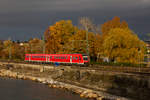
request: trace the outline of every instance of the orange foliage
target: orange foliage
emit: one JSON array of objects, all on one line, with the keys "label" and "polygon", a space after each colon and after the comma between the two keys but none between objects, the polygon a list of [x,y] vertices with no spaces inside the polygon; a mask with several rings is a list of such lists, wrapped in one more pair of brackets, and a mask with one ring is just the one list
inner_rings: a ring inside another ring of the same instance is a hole
[{"label": "orange foliage", "polygon": [[116,16],[111,20],[106,22],[101,26],[101,29],[103,37],[104,37],[108,34],[111,29],[118,28],[128,28],[128,25],[126,21],[124,21],[120,22],[120,18]]},{"label": "orange foliage", "polygon": [[67,43],[69,43],[69,38],[75,33],[76,29],[77,28],[72,25],[72,21],[70,20],[62,20],[58,22],[57,22],[52,26],[51,26],[46,30],[45,34],[46,42],[47,40],[46,47],[46,53],[65,53],[69,52],[68,47],[68,45],[71,45]]}]

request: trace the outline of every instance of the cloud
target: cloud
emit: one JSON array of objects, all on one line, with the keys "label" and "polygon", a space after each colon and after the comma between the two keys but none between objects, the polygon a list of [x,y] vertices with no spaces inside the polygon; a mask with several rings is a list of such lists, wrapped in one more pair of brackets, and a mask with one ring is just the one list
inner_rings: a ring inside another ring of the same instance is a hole
[{"label": "cloud", "polygon": [[[28,34],[39,32],[45,30],[45,28],[57,21],[63,19],[69,19],[73,20],[73,23],[77,24],[77,21],[79,17],[84,16],[88,16],[95,20],[95,23],[99,24],[103,24],[105,21],[109,20],[113,17],[115,16],[119,16],[123,19],[127,20],[129,24],[135,27],[134,29],[141,32],[146,32],[150,29],[144,27],[150,26],[149,22],[150,20],[150,0],[0,0],[0,37],[6,37],[12,33],[16,34],[23,34],[30,33]],[[3,33],[8,33],[6,34],[1,34]],[[140,23],[142,23],[141,27]],[[36,35],[31,35],[34,36]]]},{"label": "cloud", "polygon": [[150,0],[41,0],[43,1],[39,0],[1,0],[0,7],[0,11],[3,12],[20,12],[25,11],[23,12],[34,11],[79,11],[84,10],[101,9],[125,9],[123,10],[128,9],[139,7],[143,7],[150,6]]}]

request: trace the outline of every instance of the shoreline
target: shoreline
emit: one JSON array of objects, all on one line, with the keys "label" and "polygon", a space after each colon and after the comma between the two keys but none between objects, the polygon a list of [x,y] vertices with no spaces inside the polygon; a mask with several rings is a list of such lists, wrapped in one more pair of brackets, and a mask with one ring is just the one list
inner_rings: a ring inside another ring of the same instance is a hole
[{"label": "shoreline", "polygon": [[[31,72],[25,73],[27,72],[16,72],[11,70],[14,68],[6,69],[2,67],[1,69],[0,67],[0,77],[7,77],[11,78],[27,80],[31,80],[33,81],[42,83],[47,85],[51,88],[57,88],[64,89],[69,91],[80,95],[80,97],[84,98],[88,98],[96,100],[106,100],[104,99],[109,100],[130,100],[132,99],[128,99],[123,97],[112,95],[108,93],[103,92],[94,90],[92,89],[85,88],[80,86],[70,84],[58,81],[55,80],[50,77],[46,77],[41,74],[42,75],[37,76],[37,75],[32,73],[32,71],[31,69]],[[24,63],[24,66],[18,65],[20,67],[28,66],[29,67],[34,70],[38,70],[33,68],[40,68],[38,72],[41,73],[43,72],[43,67],[41,70],[41,66],[39,67],[35,67],[37,65],[32,66],[32,68],[31,67],[31,66],[27,64],[26,66]],[[44,70],[53,69],[57,70],[54,68],[56,67],[51,66],[50,68],[50,66],[46,67],[46,65]],[[6,67],[5,65],[9,63],[1,63],[1,66],[5,66]],[[13,66],[13,67],[17,67],[18,66]]]}]

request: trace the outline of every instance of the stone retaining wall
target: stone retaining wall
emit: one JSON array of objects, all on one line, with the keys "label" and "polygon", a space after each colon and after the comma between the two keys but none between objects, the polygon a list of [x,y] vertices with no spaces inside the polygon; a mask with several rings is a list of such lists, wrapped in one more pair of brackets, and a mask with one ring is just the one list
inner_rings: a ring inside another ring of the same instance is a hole
[{"label": "stone retaining wall", "polygon": [[[0,71],[0,76],[3,77],[9,77],[19,79],[30,80],[43,83],[47,85],[52,88],[59,88],[68,90],[78,94],[80,94],[81,97],[90,98],[98,100],[129,100],[129,99],[118,96],[110,95],[110,94],[98,91],[94,91],[94,90],[81,87],[74,85],[69,84],[57,81],[56,81],[49,77],[37,77],[33,75],[28,75],[24,73],[16,72],[11,71],[11,67],[24,68],[30,68],[40,70],[42,66],[40,65],[35,65],[25,64],[21,64],[5,63],[0,63],[0,65],[1,67],[3,66],[8,67],[8,66],[10,67],[10,71],[9,68],[7,69],[3,69],[1,68]],[[56,69],[52,66],[45,66],[44,70],[45,69],[46,70],[50,69],[52,70]],[[61,71],[64,68],[60,68]],[[69,68],[66,70],[70,70]]]}]

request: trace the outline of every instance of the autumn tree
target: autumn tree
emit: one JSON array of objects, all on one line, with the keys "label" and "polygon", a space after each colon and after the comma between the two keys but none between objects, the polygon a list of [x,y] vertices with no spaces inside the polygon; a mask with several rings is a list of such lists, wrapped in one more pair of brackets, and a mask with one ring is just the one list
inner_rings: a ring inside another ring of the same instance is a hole
[{"label": "autumn tree", "polygon": [[82,17],[79,19],[79,23],[80,29],[82,29],[88,31],[88,32],[94,30],[94,25],[91,19],[87,17]]},{"label": "autumn tree", "polygon": [[105,38],[106,35],[107,37],[107,35],[111,29],[118,28],[128,28],[128,25],[126,21],[123,21],[121,22],[119,17],[115,16],[112,20],[106,22],[102,25],[101,26],[101,30],[103,38]]},{"label": "autumn tree", "polygon": [[[9,53],[13,44],[13,42],[9,40],[5,40],[3,43],[2,56],[3,59],[8,59],[9,57]],[[12,52],[12,51],[11,50],[11,52]]]},{"label": "autumn tree", "polygon": [[18,43],[10,41],[11,40],[6,40],[0,44],[1,47],[1,45],[4,47],[1,48],[0,46],[1,50],[0,51],[1,59],[9,59],[9,56],[11,56],[11,59],[22,59],[23,61],[24,57],[24,53],[25,55],[24,51],[24,47],[20,46]]},{"label": "autumn tree", "polygon": [[121,62],[138,63],[138,62],[143,60],[144,56],[144,53],[145,43],[138,38],[137,35],[135,35],[130,29],[114,28],[116,29],[111,29],[108,33],[108,35],[104,41],[103,45],[104,51],[104,56],[108,57],[111,61]]},{"label": "autumn tree", "polygon": [[42,53],[43,48],[42,50],[43,47],[43,41],[37,38],[32,38],[34,39],[29,40],[28,44],[26,44],[24,45],[25,49],[25,52],[28,53],[32,53],[37,54],[38,53]]},{"label": "autumn tree", "polygon": [[23,45],[22,47],[19,43],[13,43],[11,47],[12,55],[12,59],[24,60],[24,56],[25,54],[24,49]]},{"label": "autumn tree", "polygon": [[74,26],[73,25],[71,20],[62,20],[58,22],[57,22],[52,26],[51,26],[47,29],[45,33],[46,43],[46,53],[69,53],[70,51],[70,38],[75,32],[77,28]]},{"label": "autumn tree", "polygon": [[2,53],[3,47],[3,43],[4,42],[0,41],[0,59],[2,57]]},{"label": "autumn tree", "polygon": [[102,44],[103,46],[102,41],[102,36],[101,35],[97,33],[96,35],[95,33],[95,37],[94,48],[94,54],[98,62],[101,61],[101,55],[103,55],[103,51],[102,53],[103,49],[103,48]]}]

